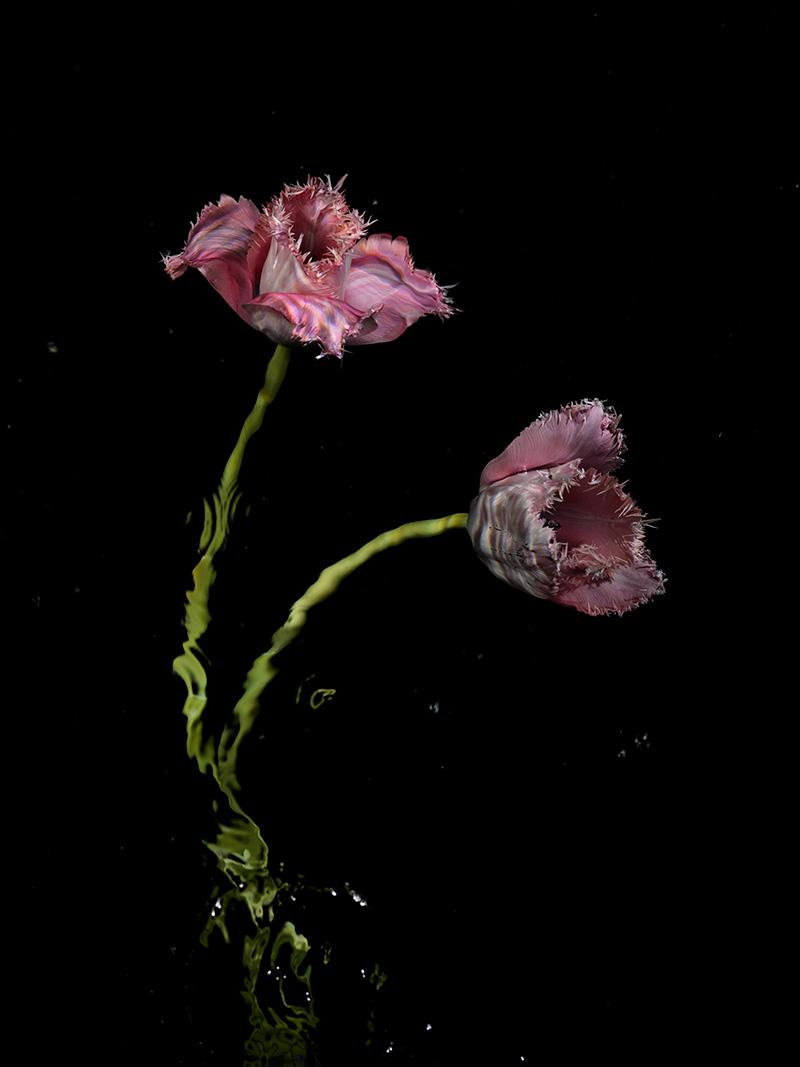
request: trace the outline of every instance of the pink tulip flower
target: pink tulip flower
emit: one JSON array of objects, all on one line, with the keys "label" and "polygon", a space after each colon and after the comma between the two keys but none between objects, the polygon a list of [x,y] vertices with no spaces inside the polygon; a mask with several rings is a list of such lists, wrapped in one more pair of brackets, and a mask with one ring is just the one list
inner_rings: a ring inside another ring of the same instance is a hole
[{"label": "pink tulip flower", "polygon": [[443,319],[453,312],[446,294],[430,272],[415,269],[405,238],[379,234],[366,237],[367,224],[361,214],[349,208],[341,192],[342,180],[334,188],[329,180],[309,179],[305,185],[288,186],[261,211],[249,199],[223,196],[218,204],[207,205],[190,231],[183,252],[163,259],[170,278],[181,277],[187,267],[196,267],[245,321],[277,343],[290,344],[317,342],[322,353],[341,356],[344,344],[370,344],[394,340],[423,315],[434,313]]},{"label": "pink tulip flower", "polygon": [[467,528],[479,557],[497,577],[535,596],[571,606],[588,615],[622,614],[663,591],[663,578],[644,546],[645,517],[619,481],[609,473],[619,463],[623,445],[618,416],[596,399],[571,405],[538,418],[482,471],[480,491],[470,507]]}]

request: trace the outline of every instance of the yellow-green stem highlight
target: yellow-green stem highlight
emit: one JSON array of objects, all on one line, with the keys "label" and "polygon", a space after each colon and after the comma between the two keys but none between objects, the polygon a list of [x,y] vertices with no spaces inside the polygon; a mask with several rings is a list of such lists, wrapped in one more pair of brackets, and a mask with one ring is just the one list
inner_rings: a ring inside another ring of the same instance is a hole
[{"label": "yellow-green stem highlight", "polygon": [[465,528],[468,517],[466,513],[457,513],[445,517],[408,523],[379,535],[348,556],[323,570],[319,577],[293,605],[285,624],[273,635],[271,648],[255,660],[247,676],[244,692],[234,709],[236,723],[225,727],[220,742],[217,761],[221,783],[226,792],[233,792],[239,788],[235,770],[238,751],[243,739],[251,729],[259,712],[259,697],[278,671],[273,661],[299,634],[305,624],[309,610],[324,601],[336,591],[343,580],[378,553],[414,538],[437,536],[447,530]]},{"label": "yellow-green stem highlight", "polygon": [[173,669],[183,680],[188,691],[183,711],[187,719],[187,753],[196,760],[202,773],[210,767],[216,777],[215,746],[212,738],[203,738],[202,714],[207,702],[207,674],[199,656],[199,641],[209,625],[208,599],[216,574],[213,562],[216,553],[224,546],[238,499],[237,484],[247,444],[261,426],[266,409],[277,395],[286,373],[291,349],[279,344],[268,364],[264,382],[252,410],[245,421],[236,444],[225,466],[219,487],[213,498],[213,512],[208,502],[204,500],[205,520],[199,546],[202,555],[193,571],[193,589],[188,591],[185,617],[186,639],[183,644],[183,653],[173,661]]}]

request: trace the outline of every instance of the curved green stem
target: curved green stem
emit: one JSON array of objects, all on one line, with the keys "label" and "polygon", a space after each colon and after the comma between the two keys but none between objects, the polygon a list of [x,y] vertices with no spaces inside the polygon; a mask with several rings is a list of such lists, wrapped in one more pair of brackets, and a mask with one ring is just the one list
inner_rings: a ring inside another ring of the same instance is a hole
[{"label": "curved green stem", "polygon": [[457,513],[445,517],[408,523],[379,535],[348,556],[323,570],[318,578],[293,605],[285,624],[273,635],[271,648],[255,660],[247,676],[244,692],[234,709],[236,724],[224,728],[216,758],[221,784],[227,793],[239,789],[235,768],[239,748],[244,738],[252,728],[259,711],[259,697],[278,671],[273,659],[299,635],[305,624],[309,610],[331,596],[338,588],[343,580],[378,553],[414,538],[436,536],[448,530],[466,527],[467,513]]},{"label": "curved green stem", "polygon": [[291,349],[279,344],[268,364],[264,382],[252,410],[245,421],[236,444],[225,466],[218,489],[213,498],[213,513],[208,501],[204,501],[205,521],[199,545],[201,557],[193,571],[193,589],[188,591],[185,617],[186,639],[182,644],[183,652],[173,661],[173,669],[183,680],[188,691],[183,711],[187,719],[187,750],[189,757],[197,760],[201,773],[210,767],[216,777],[215,747],[213,738],[203,738],[202,715],[207,702],[207,675],[200,657],[199,641],[207,629],[210,619],[208,605],[210,590],[216,576],[214,557],[226,541],[238,499],[237,484],[247,444],[261,426],[266,409],[276,397],[286,373]]}]

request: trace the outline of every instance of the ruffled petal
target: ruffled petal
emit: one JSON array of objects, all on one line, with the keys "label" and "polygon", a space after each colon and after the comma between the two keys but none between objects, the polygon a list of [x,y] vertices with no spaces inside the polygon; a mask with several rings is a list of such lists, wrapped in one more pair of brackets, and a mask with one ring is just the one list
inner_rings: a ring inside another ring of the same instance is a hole
[{"label": "ruffled petal", "polygon": [[554,593],[558,566],[556,553],[553,548],[555,537],[553,528],[545,523],[542,516],[572,477],[577,476],[577,468],[560,472],[564,479],[552,479],[548,471],[532,472],[507,479],[482,489],[472,502],[468,516],[467,529],[479,557],[495,576],[515,587],[540,598],[550,599]]},{"label": "ruffled petal", "polygon": [[453,313],[444,291],[429,272],[415,269],[406,240],[400,237],[394,239],[384,234],[360,240],[353,249],[347,265],[339,276],[343,300],[363,312],[366,317],[361,330],[352,340],[352,344],[370,344],[394,340],[422,316],[433,313],[444,319]]},{"label": "ruffled petal", "polygon": [[618,427],[619,417],[610,409],[606,410],[600,400],[592,400],[570,405],[542,416],[525,429],[502,453],[485,467],[481,476],[481,486],[486,485],[524,471],[545,468],[577,460],[586,468],[590,467],[602,472],[611,470],[618,464],[623,447],[623,437]]},{"label": "ruffled petal", "polygon": [[217,205],[207,204],[190,231],[184,250],[177,255],[164,258],[165,267],[171,278],[180,277],[188,267],[195,267],[200,271],[233,309],[240,313],[240,305],[255,296],[258,275],[254,271],[253,262],[257,235],[262,233],[263,215],[250,200],[242,197],[238,201],[229,196],[223,196]]},{"label": "ruffled petal", "polygon": [[546,521],[555,529],[555,538],[568,554],[589,545],[606,560],[633,562],[637,557],[644,542],[643,513],[615,477],[592,470],[581,471],[579,478],[570,482],[548,508]]},{"label": "ruffled petal", "polygon": [[284,292],[270,292],[262,294],[242,307],[243,315],[251,325],[265,334],[274,342],[283,344],[316,342],[320,344],[323,354],[341,355],[344,344],[358,328],[363,316],[355,308],[327,294]]},{"label": "ruffled petal", "polygon": [[643,546],[643,515],[618,482],[609,475],[583,470],[577,460],[551,469],[523,472],[483,487],[470,507],[467,528],[478,556],[496,577],[523,591],[594,615],[627,612],[662,590],[663,578]]},{"label": "ruffled petal", "polygon": [[341,192],[344,178],[333,188],[329,179],[309,178],[305,184],[286,186],[266,209],[271,221],[271,232],[289,239],[295,251],[318,261],[340,262],[345,252],[351,248],[365,232],[366,224],[363,216],[350,208]]},{"label": "ruffled petal", "polygon": [[315,274],[308,270],[303,258],[294,251],[284,238],[273,238],[263,263],[258,286],[258,294],[281,293],[330,293],[329,287],[322,283]]},{"label": "ruffled petal", "polygon": [[622,614],[643,604],[655,595],[663,592],[664,578],[646,551],[642,550],[636,562],[619,565],[614,565],[600,573],[593,573],[589,570],[574,573],[560,581],[553,598],[556,603],[576,608],[580,612],[591,615]]}]

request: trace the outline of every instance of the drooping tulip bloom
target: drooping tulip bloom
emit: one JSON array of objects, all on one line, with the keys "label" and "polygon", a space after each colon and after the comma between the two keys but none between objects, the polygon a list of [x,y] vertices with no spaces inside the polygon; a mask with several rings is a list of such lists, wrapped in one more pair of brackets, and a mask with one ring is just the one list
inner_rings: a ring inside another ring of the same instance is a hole
[{"label": "drooping tulip bloom", "polygon": [[608,473],[618,465],[623,445],[618,416],[595,400],[570,405],[537,419],[482,471],[480,491],[470,507],[467,528],[479,557],[497,577],[535,596],[571,606],[589,615],[627,612],[663,590],[663,578],[644,546],[644,516],[618,480]]},{"label": "drooping tulip bloom", "polygon": [[319,343],[323,354],[341,355],[344,345],[370,344],[393,340],[423,315],[434,313],[443,319],[453,312],[444,291],[429,272],[415,269],[405,238],[379,234],[366,237],[367,224],[361,214],[349,208],[340,190],[344,179],[336,185],[314,178],[301,185],[288,186],[260,211],[249,199],[225,196],[202,210],[181,254],[165,257],[165,268],[173,279],[182,275],[188,267],[196,267],[244,320],[278,344]]}]

